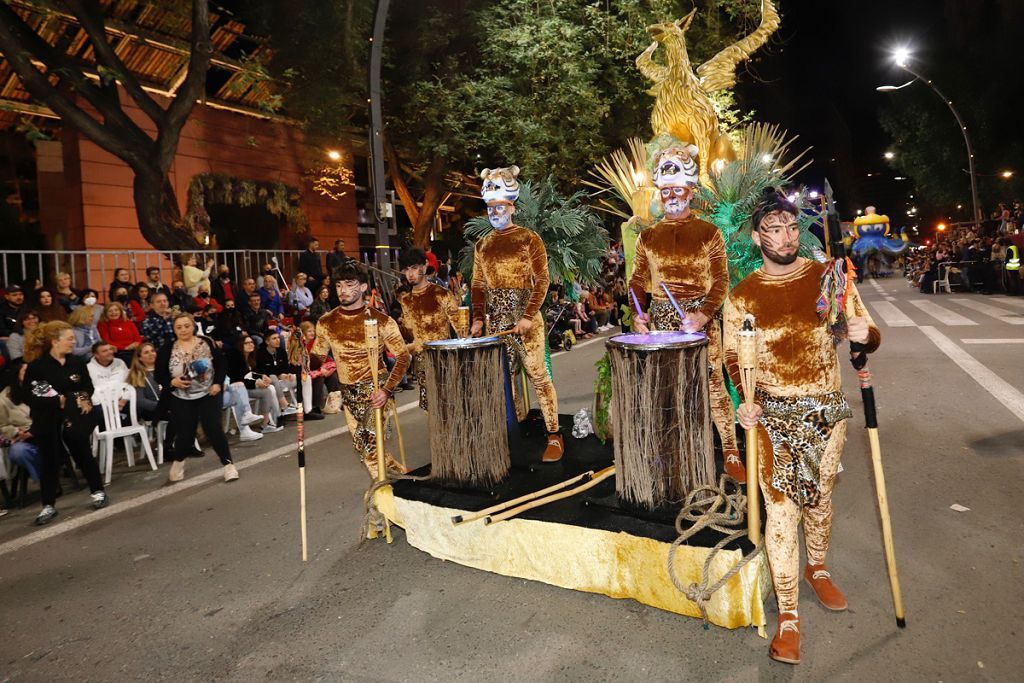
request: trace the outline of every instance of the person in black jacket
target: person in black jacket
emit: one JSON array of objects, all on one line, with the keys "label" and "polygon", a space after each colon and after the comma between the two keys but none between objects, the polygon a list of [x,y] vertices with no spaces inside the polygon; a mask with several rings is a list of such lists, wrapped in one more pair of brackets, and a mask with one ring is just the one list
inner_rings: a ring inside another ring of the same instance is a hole
[{"label": "person in black jacket", "polygon": [[309,278],[311,290],[314,286],[322,284],[324,280],[324,275],[323,268],[320,256],[318,252],[319,246],[319,242],[315,237],[311,237],[308,243],[307,248],[299,257],[298,266],[296,272],[301,272],[306,274]]},{"label": "person in black jacket", "polygon": [[34,521],[38,525],[48,524],[57,514],[55,504],[57,495],[59,469],[64,460],[65,448],[84,475],[90,488],[93,507],[99,509],[106,506],[108,502],[99,468],[91,453],[89,437],[97,423],[90,399],[94,389],[85,362],[71,354],[75,344],[75,337],[72,327],[63,321],[53,321],[44,325],[41,337],[42,355],[30,363],[26,372],[25,385],[29,390],[26,397],[30,407],[32,441],[37,445],[42,461],[40,485],[43,509]]},{"label": "person in black jacket", "polygon": [[[296,368],[289,363],[280,333],[272,330],[267,336],[263,344],[256,353],[256,371],[270,379],[279,398],[283,399],[287,393],[293,398],[297,395],[296,378]],[[290,401],[282,407],[282,414],[287,416],[295,413],[297,407],[294,401]]]},{"label": "person in black jacket", "polygon": [[177,313],[172,320],[176,341],[164,345],[159,352],[155,369],[156,379],[163,392],[169,396],[171,422],[176,436],[168,480],[173,483],[184,479],[185,459],[191,455],[198,425],[202,424],[204,433],[223,464],[225,483],[239,479],[238,472],[232,461],[229,445],[223,431],[221,419],[222,400],[221,395],[227,370],[223,355],[210,338],[195,335],[195,320],[190,313]]},{"label": "person in black jacket", "polygon": [[256,345],[252,336],[244,333],[238,336],[228,354],[228,376],[231,382],[242,382],[246,387],[249,398],[256,401],[256,412],[264,417],[263,433],[274,433],[282,430],[282,412],[287,404],[283,397],[279,397],[271,380],[256,369]]}]

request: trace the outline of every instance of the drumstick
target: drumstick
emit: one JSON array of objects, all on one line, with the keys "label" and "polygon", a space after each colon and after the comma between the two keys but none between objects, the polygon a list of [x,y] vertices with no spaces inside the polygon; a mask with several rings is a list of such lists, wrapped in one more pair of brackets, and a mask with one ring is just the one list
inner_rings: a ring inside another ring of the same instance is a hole
[{"label": "drumstick", "polygon": [[592,469],[584,473],[570,479],[522,496],[467,515],[456,515],[451,518],[454,525],[472,521],[505,510],[584,481],[588,480],[594,473]]},{"label": "drumstick", "polygon": [[490,516],[485,519],[485,526],[507,520],[529,510],[576,495],[592,488],[606,479],[615,475],[615,466],[611,466],[600,471],[583,484],[548,496],[531,501],[492,517]]},{"label": "drumstick", "polygon": [[641,307],[635,292],[631,287],[629,291],[635,308],[638,315],[642,316],[644,315]]},{"label": "drumstick", "polygon": [[669,290],[665,282],[663,280],[660,285],[666,294],[672,306],[673,306],[680,318],[680,328],[686,322],[686,316],[676,300]]},{"label": "drumstick", "polygon": [[510,328],[512,329],[505,330],[494,334],[489,336],[497,337],[501,337],[510,334],[516,333],[516,328]]}]

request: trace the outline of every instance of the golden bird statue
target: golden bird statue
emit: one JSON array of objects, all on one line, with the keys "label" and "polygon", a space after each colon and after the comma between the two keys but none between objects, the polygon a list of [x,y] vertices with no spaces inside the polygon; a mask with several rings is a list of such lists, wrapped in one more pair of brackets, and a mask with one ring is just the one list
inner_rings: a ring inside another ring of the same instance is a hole
[{"label": "golden bird statue", "polygon": [[[679,140],[696,144],[700,160],[700,178],[703,185],[708,183],[708,170],[718,160],[735,159],[735,153],[725,131],[721,130],[711,94],[732,87],[736,82],[735,68],[764,44],[780,25],[779,13],[771,0],[762,0],[762,19],[757,29],[739,41],[722,50],[694,71],[691,66],[685,41],[685,33],[693,19],[696,9],[677,21],[652,25],[647,29],[655,41],[636,60],[637,69],[654,84],[648,92],[656,98],[651,117],[654,136],[667,133]],[[660,45],[665,53],[665,65],[656,62],[652,58]]]}]

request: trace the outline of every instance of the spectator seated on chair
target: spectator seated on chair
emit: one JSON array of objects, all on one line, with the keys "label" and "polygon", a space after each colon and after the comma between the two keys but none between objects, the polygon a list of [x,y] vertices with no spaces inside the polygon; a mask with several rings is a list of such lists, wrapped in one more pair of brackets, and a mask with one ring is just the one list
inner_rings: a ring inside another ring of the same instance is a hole
[{"label": "spectator seated on chair", "polygon": [[31,440],[31,426],[30,409],[26,402],[24,380],[27,365],[19,359],[12,362],[5,370],[7,385],[0,393],[0,437],[9,442],[8,457],[11,463],[24,468],[31,479],[38,482],[42,463],[38,448]]},{"label": "spectator seated on chair", "polygon": [[72,311],[67,322],[72,326],[75,342],[72,354],[86,362],[91,358],[93,345],[101,340],[96,324],[92,307],[84,305]]},{"label": "spectator seated on chair", "polygon": [[131,358],[135,348],[142,343],[142,337],[135,323],[127,319],[126,310],[120,302],[109,302],[104,306],[97,327],[100,337],[104,341],[114,345],[119,357],[127,363]]},{"label": "spectator seated on chair", "polygon": [[277,318],[283,317],[284,313],[284,306],[277,283],[276,277],[272,275],[265,275],[263,278],[263,286],[258,290],[261,300],[261,307],[269,312]]}]

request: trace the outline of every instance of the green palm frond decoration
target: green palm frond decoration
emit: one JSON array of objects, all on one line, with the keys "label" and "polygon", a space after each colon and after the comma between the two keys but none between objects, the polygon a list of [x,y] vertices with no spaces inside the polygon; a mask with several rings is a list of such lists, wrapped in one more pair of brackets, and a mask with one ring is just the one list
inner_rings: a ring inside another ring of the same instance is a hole
[{"label": "green palm frond decoration", "polygon": [[[762,259],[750,236],[749,219],[766,189],[773,188],[780,191],[792,182],[792,178],[812,162],[806,156],[810,147],[793,156],[791,150],[798,136],[790,136],[778,125],[756,123],[746,127],[741,158],[726,163],[717,174],[712,172],[710,186],[699,186],[692,205],[703,217],[721,230],[727,246],[731,287],[761,265]],[[801,210],[801,256],[815,258],[813,250],[821,246],[809,229],[821,219],[817,212],[807,213],[813,207],[805,188],[796,193],[795,203]]]},{"label": "green palm frond decoration", "polygon": [[[521,181],[520,196],[516,203],[515,224],[539,233],[547,249],[549,276],[552,283],[571,284],[574,280],[586,285],[597,284],[601,275],[602,261],[608,250],[609,236],[597,214],[584,203],[586,193],[579,191],[565,198],[558,193],[553,178],[549,177],[539,182]],[[493,231],[485,215],[468,220],[462,232],[468,243],[459,254],[460,271],[472,278],[475,242]]]}]

